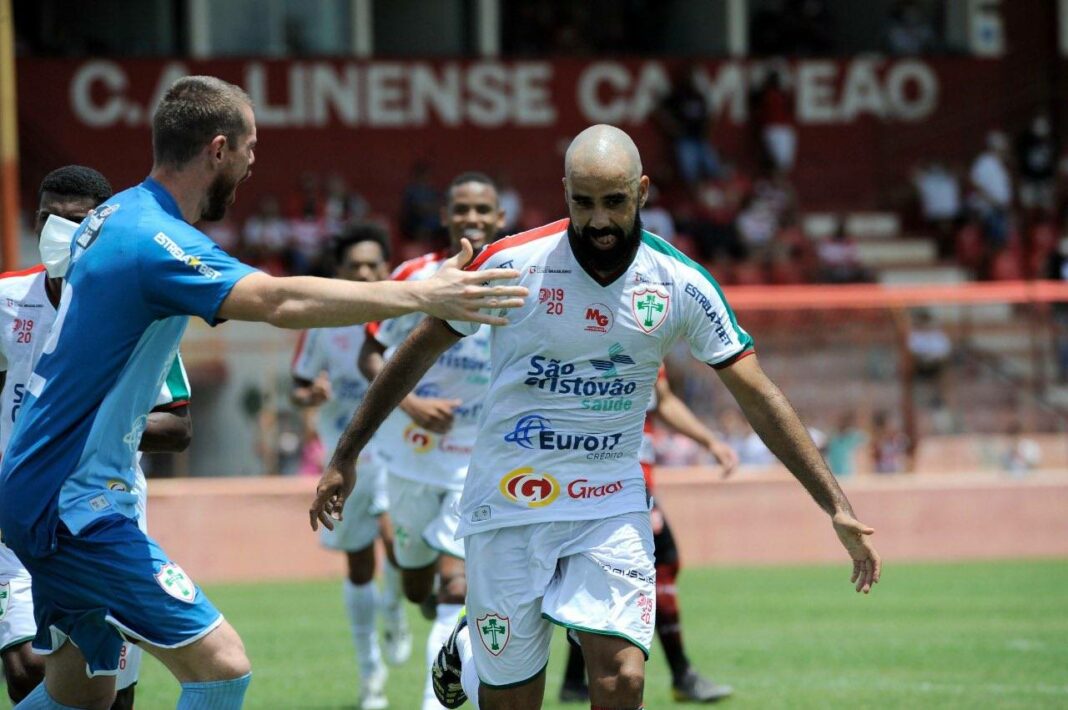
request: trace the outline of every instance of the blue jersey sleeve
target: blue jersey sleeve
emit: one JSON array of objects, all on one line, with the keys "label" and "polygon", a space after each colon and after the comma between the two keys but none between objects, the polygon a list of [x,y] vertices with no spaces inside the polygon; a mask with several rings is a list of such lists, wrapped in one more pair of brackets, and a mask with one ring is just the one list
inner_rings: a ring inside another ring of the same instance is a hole
[{"label": "blue jersey sleeve", "polygon": [[213,325],[218,324],[217,311],[239,279],[257,270],[229,256],[209,238],[191,226],[175,224],[140,243],[138,256],[139,276],[141,290],[152,311],[159,317],[179,315],[196,315]]}]

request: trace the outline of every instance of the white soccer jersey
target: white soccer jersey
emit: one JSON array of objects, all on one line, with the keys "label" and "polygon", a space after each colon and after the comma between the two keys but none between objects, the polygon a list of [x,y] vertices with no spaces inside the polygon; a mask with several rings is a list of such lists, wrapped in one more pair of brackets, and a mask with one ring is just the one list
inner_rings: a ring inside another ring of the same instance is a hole
[{"label": "white soccer jersey", "polygon": [[[472,333],[441,355],[413,391],[418,396],[460,400],[461,404],[455,409],[453,428],[445,435],[436,434],[419,427],[399,409],[393,411],[380,428],[375,440],[375,453],[393,475],[450,490],[462,490],[477,433],[490,374],[490,328],[476,326]],[[417,313],[385,321],[370,329],[377,341],[386,347],[388,357],[424,317]],[[392,276],[394,280],[421,280],[432,276],[448,256],[444,251],[408,261],[398,267]]]},{"label": "white soccer jersey", "polygon": [[[0,395],[0,456],[6,451],[14,422],[26,393],[25,389],[57,314],[56,310],[49,300],[46,291],[47,274],[42,264],[23,271],[0,274],[0,370],[5,373],[4,387]],[[189,382],[180,356],[176,356],[153,407],[172,405],[176,407],[189,403],[190,391]],[[0,575],[22,566],[10,549],[0,543]],[[138,467],[135,478],[135,492],[144,500],[145,478]],[[139,512],[143,517],[145,512],[139,503]],[[141,454],[136,456],[139,463]]]},{"label": "white soccer jersey", "polygon": [[[611,284],[601,285],[580,266],[569,245],[566,219],[496,242],[481,253],[469,268],[515,268],[521,273],[517,282],[535,294],[522,308],[504,312],[510,324],[492,329],[492,375],[462,502],[459,535],[536,522],[595,519],[647,509],[648,501],[638,458],[644,420],[663,357],[679,338],[687,339],[694,357],[715,367],[723,367],[752,352],[752,339],[737,323],[718,286],[707,271],[660,238],[645,232],[631,267]],[[465,322],[449,322],[458,333],[472,333],[479,326]]]},{"label": "white soccer jersey", "polygon": [[330,383],[332,397],[319,407],[317,431],[326,451],[332,453],[349,421],[361,402],[368,388],[368,382],[358,368],[357,360],[366,337],[364,325],[308,330],[301,334],[292,364],[292,374],[301,379],[312,381],[325,371]]}]

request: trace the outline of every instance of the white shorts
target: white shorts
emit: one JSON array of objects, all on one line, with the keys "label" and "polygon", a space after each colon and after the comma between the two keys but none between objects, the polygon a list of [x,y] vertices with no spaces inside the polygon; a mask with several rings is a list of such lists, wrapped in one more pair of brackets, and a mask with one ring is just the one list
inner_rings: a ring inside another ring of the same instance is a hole
[{"label": "white shorts", "polygon": [[599,520],[537,523],[472,534],[466,538],[467,562],[467,614],[472,631],[472,646],[479,678],[486,686],[502,688],[524,684],[540,674],[547,664],[553,624],[578,631],[621,637],[639,647],[648,658],[654,632],[655,598],[655,567],[649,513],[642,510]]},{"label": "white shorts", "polygon": [[0,652],[22,643],[32,640],[36,634],[30,575],[25,569],[15,570],[4,569],[5,573],[0,581]]},{"label": "white shorts", "polygon": [[442,553],[460,559],[465,557],[463,543],[454,537],[459,524],[459,502],[462,492],[445,489],[399,477],[395,475],[388,475],[388,485],[394,536],[394,556],[401,569],[419,569],[434,563]]},{"label": "white shorts", "polygon": [[381,464],[375,462],[358,465],[356,486],[345,503],[341,522],[336,522],[334,531],[322,528],[320,538],[321,544],[327,548],[347,552],[354,552],[365,549],[373,543],[379,532],[378,517],[389,509],[389,500],[385,482],[385,471]]}]

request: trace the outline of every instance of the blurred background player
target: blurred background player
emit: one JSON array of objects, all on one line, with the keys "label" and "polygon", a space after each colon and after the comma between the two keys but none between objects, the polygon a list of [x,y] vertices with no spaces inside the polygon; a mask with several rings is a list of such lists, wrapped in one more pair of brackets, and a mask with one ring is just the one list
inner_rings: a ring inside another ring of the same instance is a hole
[{"label": "blurred background player", "polygon": [[[43,263],[21,272],[0,273],[0,454],[5,450],[30,377],[56,316],[71,246],[70,232],[55,228],[53,216],[70,222],[71,229],[113,193],[110,184],[100,173],[88,167],[71,165],[50,172],[41,183],[34,223]],[[44,658],[32,652],[29,644],[36,634],[30,575],[10,550],[0,542],[0,650],[9,697],[19,703],[44,677]],[[180,358],[176,356],[139,442],[139,452],[180,452],[188,446],[192,434],[188,406],[190,389]],[[122,650],[114,709],[132,708],[142,652],[136,645],[125,643]],[[147,485],[139,466],[134,489],[138,496],[138,524],[145,530]]]},{"label": "blurred background player", "polygon": [[[388,471],[390,508],[395,529],[395,555],[403,575],[405,594],[411,601],[436,608],[426,648],[428,675],[424,692],[424,710],[439,708],[429,678],[430,665],[455,625],[466,596],[463,543],[453,538],[458,525],[458,502],[464,484],[490,374],[489,333],[488,325],[444,352],[386,422],[378,435],[376,452]],[[494,182],[483,173],[467,172],[458,175],[449,187],[439,218],[449,234],[451,251],[455,253],[465,237],[478,250],[495,239],[505,220]],[[371,380],[383,369],[386,348],[395,348],[422,320],[421,314],[384,321],[378,327],[368,327],[374,337],[367,339],[359,364]],[[404,263],[392,274],[394,280],[422,280],[435,272],[449,253],[442,250]],[[426,601],[432,594],[437,574],[437,600]]]},{"label": "blurred background player", "polygon": [[[325,547],[347,553],[347,577],[343,583],[343,597],[354,641],[360,673],[362,710],[376,710],[389,706],[384,692],[388,675],[378,641],[375,609],[382,614],[386,661],[394,665],[404,663],[411,654],[411,636],[400,596],[400,582],[392,551],[393,542],[384,472],[369,450],[361,464],[364,474],[349,500],[344,520],[333,530],[322,530],[321,541]],[[356,365],[365,337],[365,326],[352,326],[309,330],[301,335],[292,364],[293,385],[292,400],[301,407],[317,407],[317,433],[324,449],[333,451],[344,427],[366,391],[368,382]],[[388,278],[389,236],[380,225],[356,223],[344,229],[331,245],[337,278],[373,283]],[[386,548],[385,585],[376,603],[374,576],[376,567],[375,540],[381,535]]]},{"label": "blurred background player", "polygon": [[[685,338],[695,358],[712,366],[756,429],[828,516],[853,563],[852,583],[865,594],[879,578],[879,556],[864,538],[875,531],[860,523],[791,405],[759,367],[749,335],[741,329],[711,276],[683,254],[642,229],[639,213],[649,187],[637,148],[625,132],[602,123],[580,132],[566,151],[564,189],[570,217],[488,246],[467,268],[514,266],[521,282],[540,295],[509,315],[510,325],[492,329],[493,374],[462,500],[458,535],[464,538],[468,578],[467,610],[436,659],[433,670],[435,693],[446,707],[458,707],[470,696],[484,710],[531,710],[541,707],[553,624],[566,628],[583,644],[593,707],[635,710],[643,706],[645,665],[654,632],[655,574],[649,502],[638,458],[645,412],[633,402],[649,403],[662,359],[677,339]],[[356,458],[383,420],[442,354],[479,327],[427,318],[406,339],[372,385],[320,481],[311,511],[313,524],[332,524],[353,484]],[[593,417],[582,402],[599,394],[620,400],[608,413]]]},{"label": "blurred background player", "polygon": [[[671,671],[673,695],[678,702],[716,702],[732,694],[732,687],[718,684],[700,675],[693,667],[684,650],[676,583],[680,568],[680,559],[674,536],[663,511],[654,498],[651,515],[656,573],[655,628]],[[670,427],[704,447],[720,464],[724,479],[732,474],[738,466],[738,455],[697,418],[685,403],[672,390],[663,366],[655,384],[653,397],[647,410],[643,439],[639,455],[647,489],[650,494],[654,494],[654,468],[656,457],[653,444],[654,414]],[[589,694],[585,673],[585,665],[580,646],[569,638],[569,652],[563,683],[559,695],[561,702],[578,702],[588,700]]]}]

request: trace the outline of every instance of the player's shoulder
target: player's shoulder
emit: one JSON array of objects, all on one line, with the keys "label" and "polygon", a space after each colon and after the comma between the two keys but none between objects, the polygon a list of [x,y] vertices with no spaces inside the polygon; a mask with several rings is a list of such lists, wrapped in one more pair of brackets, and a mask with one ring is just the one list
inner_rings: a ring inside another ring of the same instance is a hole
[{"label": "player's shoulder", "polygon": [[662,238],[647,231],[643,231],[641,239],[640,262],[655,269],[662,274],[670,274],[683,281],[696,281],[719,287],[714,278],[705,267]]},{"label": "player's shoulder", "polygon": [[416,280],[424,278],[436,271],[442,262],[448,258],[448,251],[440,250],[404,261],[396,267],[391,275],[392,280],[401,281]]},{"label": "player's shoulder", "polygon": [[39,283],[43,284],[47,276],[44,265],[39,264],[26,269],[0,273],[0,294],[6,298],[22,298]]},{"label": "player's shoulder", "polygon": [[474,270],[485,266],[489,268],[521,268],[523,263],[551,248],[566,235],[569,222],[568,217],[542,226],[502,238],[486,246],[465,269]]}]

